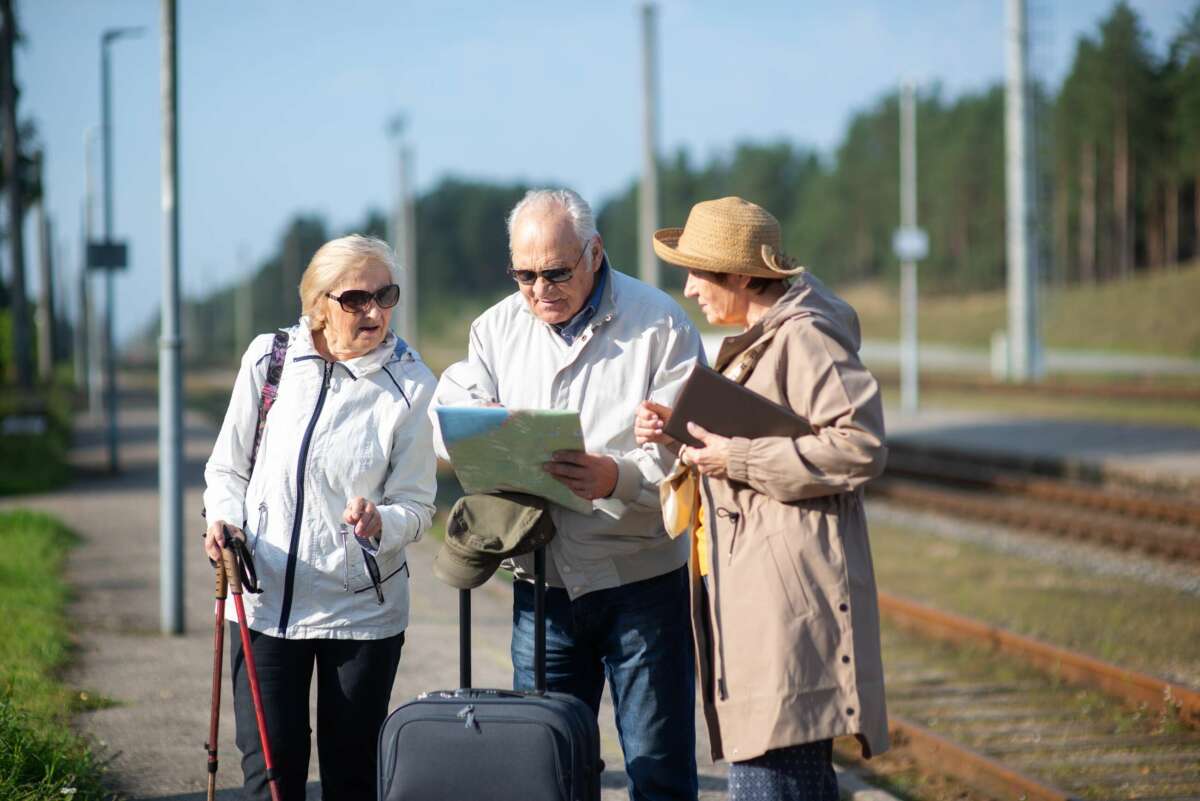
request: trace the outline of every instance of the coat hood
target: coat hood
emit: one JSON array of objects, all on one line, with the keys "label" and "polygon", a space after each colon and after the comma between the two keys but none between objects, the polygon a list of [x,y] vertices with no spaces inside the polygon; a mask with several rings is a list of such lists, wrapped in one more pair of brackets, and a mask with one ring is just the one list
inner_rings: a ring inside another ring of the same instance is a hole
[{"label": "coat hood", "polygon": [[839,297],[808,271],[798,276],[785,293],[768,312],[761,321],[763,333],[772,331],[788,320],[804,317],[819,318],[818,322],[824,322],[821,328],[835,339],[850,352],[857,353],[861,344],[861,332],[857,315],[853,308]]}]

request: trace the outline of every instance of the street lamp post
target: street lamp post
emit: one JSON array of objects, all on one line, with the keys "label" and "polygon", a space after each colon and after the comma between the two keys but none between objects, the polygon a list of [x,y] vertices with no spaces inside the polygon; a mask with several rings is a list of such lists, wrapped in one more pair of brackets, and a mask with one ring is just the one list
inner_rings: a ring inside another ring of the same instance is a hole
[{"label": "street lamp post", "polygon": [[400,266],[402,286],[400,306],[392,318],[394,331],[411,346],[415,346],[417,337],[417,319],[416,304],[418,289],[416,238],[416,212],[413,188],[413,152],[404,135],[408,119],[402,114],[396,114],[388,121],[387,130],[396,145],[398,172],[397,198],[392,227],[392,245],[396,252]]},{"label": "street lamp post", "polygon": [[[111,93],[109,46],[118,39],[139,36],[144,29],[138,27],[105,29],[101,37],[102,121],[104,197],[104,231],[106,244],[113,241],[113,191],[112,158]],[[113,319],[115,311],[113,267],[109,267],[105,273],[105,390],[105,401],[107,417],[107,438],[109,471],[115,473],[119,467],[118,450],[116,363],[113,330]]]}]

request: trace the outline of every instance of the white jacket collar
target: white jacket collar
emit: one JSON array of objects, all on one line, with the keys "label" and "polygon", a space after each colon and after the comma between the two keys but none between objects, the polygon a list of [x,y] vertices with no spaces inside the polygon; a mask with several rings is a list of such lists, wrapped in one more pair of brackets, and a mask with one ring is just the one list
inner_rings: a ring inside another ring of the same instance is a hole
[{"label": "white jacket collar", "polygon": [[[407,343],[390,330],[382,342],[368,353],[358,357],[337,362],[341,365],[356,379],[373,373],[392,363],[400,361],[408,350]],[[291,360],[323,359],[313,342],[309,316],[302,316],[297,325],[292,327]]]}]

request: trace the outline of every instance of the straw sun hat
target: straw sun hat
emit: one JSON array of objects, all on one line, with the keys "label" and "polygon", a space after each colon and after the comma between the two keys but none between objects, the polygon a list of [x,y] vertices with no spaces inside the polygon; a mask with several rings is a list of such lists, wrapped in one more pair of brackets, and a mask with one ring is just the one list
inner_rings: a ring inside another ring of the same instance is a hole
[{"label": "straw sun hat", "polygon": [[696,204],[691,209],[684,227],[661,229],[654,234],[653,248],[659,257],[670,264],[681,267],[719,273],[729,273],[776,279],[797,275],[805,269],[781,251],[781,237],[779,224],[775,217],[761,207],[738,197],[728,197]]}]

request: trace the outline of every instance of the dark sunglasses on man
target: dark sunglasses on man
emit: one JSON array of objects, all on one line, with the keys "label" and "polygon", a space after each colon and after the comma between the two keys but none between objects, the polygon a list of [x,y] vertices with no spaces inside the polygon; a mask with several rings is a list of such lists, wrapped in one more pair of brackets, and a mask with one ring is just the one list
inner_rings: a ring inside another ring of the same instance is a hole
[{"label": "dark sunglasses on man", "polygon": [[583,255],[587,252],[591,244],[590,238],[577,258],[574,265],[569,267],[561,265],[548,267],[541,270],[517,269],[510,266],[506,273],[514,280],[523,285],[530,285],[535,284],[539,277],[551,283],[562,283],[570,280]]},{"label": "dark sunglasses on man", "polygon": [[326,297],[337,301],[344,311],[351,313],[356,313],[362,311],[373,301],[382,309],[390,308],[396,305],[400,296],[400,287],[393,282],[373,292],[359,289],[347,290],[336,296],[327,292]]}]

